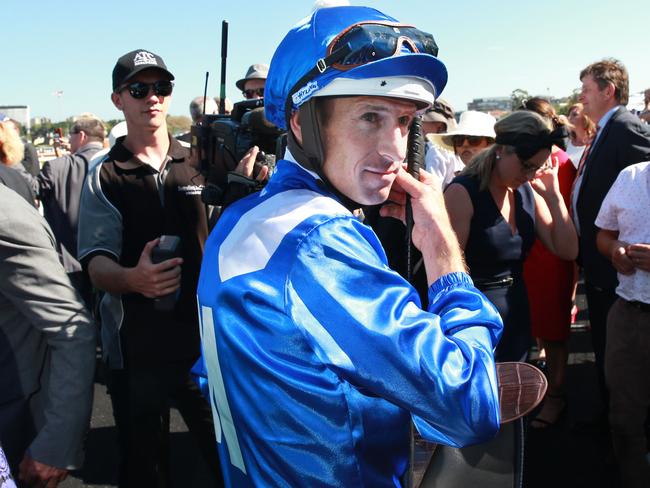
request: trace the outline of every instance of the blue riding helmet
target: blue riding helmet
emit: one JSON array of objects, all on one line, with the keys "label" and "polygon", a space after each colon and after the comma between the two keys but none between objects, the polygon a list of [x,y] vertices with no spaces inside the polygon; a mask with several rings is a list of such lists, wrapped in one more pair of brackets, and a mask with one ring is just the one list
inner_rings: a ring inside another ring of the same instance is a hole
[{"label": "blue riding helmet", "polygon": [[[414,27],[405,25],[373,8],[345,6],[319,9],[292,28],[277,48],[272,60],[265,86],[265,117],[278,127],[287,129],[287,109],[293,111],[312,98],[335,79],[342,78],[357,80],[387,77],[411,77],[423,79],[432,86],[435,97],[439,96],[447,83],[447,71],[444,65],[437,57],[437,46],[431,36],[418,30]],[[356,24],[362,24],[357,28],[351,28]]]}]

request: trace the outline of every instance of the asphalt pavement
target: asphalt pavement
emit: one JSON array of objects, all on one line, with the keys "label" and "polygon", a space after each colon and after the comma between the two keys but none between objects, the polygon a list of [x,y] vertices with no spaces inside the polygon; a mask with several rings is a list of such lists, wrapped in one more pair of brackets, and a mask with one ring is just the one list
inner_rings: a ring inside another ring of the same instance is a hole
[{"label": "asphalt pavement", "polygon": [[[586,317],[586,304],[579,287],[578,304],[580,312],[571,332],[569,365],[567,372],[567,386],[568,408],[566,414],[560,423],[545,429],[528,429],[526,449],[525,488],[617,488],[617,482],[607,435],[603,433],[576,433],[572,426],[578,421],[592,418],[600,408],[596,382],[594,359]],[[59,486],[64,488],[99,487],[117,487],[117,457],[116,434],[110,402],[99,373],[96,385],[91,428],[88,435],[86,462],[81,470],[71,473],[70,477]],[[172,409],[170,425],[171,465],[172,488],[212,487],[214,483],[194,441],[177,411]]]}]

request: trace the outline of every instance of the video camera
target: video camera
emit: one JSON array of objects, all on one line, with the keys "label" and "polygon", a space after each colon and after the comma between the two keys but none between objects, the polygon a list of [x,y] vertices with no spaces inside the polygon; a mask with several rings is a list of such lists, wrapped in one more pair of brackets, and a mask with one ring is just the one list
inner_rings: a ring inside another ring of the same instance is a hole
[{"label": "video camera", "polygon": [[236,103],[230,115],[204,115],[201,122],[191,127],[191,141],[192,151],[198,159],[199,171],[206,176],[206,187],[201,195],[204,203],[211,205],[222,205],[225,191],[228,184],[228,176],[250,148],[256,145],[260,148],[255,164],[253,179],[257,176],[262,165],[269,166],[271,173],[275,167],[276,157],[282,157],[284,148],[283,136],[284,132],[266,120],[264,116],[264,99],[254,99]]}]

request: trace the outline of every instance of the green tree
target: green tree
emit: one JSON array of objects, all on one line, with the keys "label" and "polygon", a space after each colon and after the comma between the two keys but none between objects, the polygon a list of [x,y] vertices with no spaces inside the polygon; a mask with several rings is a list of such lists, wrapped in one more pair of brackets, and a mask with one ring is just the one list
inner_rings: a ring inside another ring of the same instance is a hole
[{"label": "green tree", "polygon": [[566,99],[562,101],[563,103],[559,105],[556,109],[557,113],[563,115],[568,115],[568,111],[571,106],[579,101],[579,97],[581,90],[580,88],[575,88],[572,92]]},{"label": "green tree", "polygon": [[510,96],[511,100],[511,107],[513,111],[521,107],[523,101],[532,97],[526,90],[518,89],[513,90]]},{"label": "green tree", "polygon": [[191,126],[191,119],[188,117],[183,115],[179,116],[167,115],[167,124],[169,132],[174,136],[184,133],[189,131]]}]

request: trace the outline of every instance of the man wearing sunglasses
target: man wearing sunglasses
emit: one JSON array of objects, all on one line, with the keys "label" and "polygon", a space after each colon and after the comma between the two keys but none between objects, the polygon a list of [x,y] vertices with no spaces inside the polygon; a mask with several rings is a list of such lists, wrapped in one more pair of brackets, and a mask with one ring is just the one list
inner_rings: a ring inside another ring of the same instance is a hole
[{"label": "man wearing sunglasses", "polygon": [[253,64],[248,69],[245,77],[237,81],[236,84],[237,88],[242,91],[244,98],[248,100],[264,98],[264,89],[269,67],[264,64]]},{"label": "man wearing sunglasses", "polygon": [[[432,36],[370,8],[349,6],[318,9],[288,32],[274,54],[266,84],[265,101],[266,118],[278,127],[288,128],[288,150],[264,190],[228,206],[207,242],[198,289],[203,349],[215,422],[222,426],[218,445],[228,486],[400,486],[408,466],[409,426],[412,420],[425,439],[458,446],[490,439],[498,429],[499,406],[492,350],[501,335],[502,323],[495,310],[468,278],[456,238],[451,228],[440,192],[430,175],[423,172],[419,182],[402,168],[412,119],[429,107],[446,84],[447,74]],[[382,209],[382,215],[404,218],[406,193],[411,195],[414,222],[413,241],[423,254],[428,279],[430,306],[424,311],[415,290],[387,265],[385,254],[374,232],[354,216],[360,206],[393,202]]]},{"label": "man wearing sunglasses", "polygon": [[[204,179],[186,162],[190,152],[168,133],[166,118],[173,90],[173,76],[160,56],[145,50],[135,50],[119,58],[113,70],[113,104],[124,114],[128,135],[118,139],[109,152],[89,173],[82,197],[79,231],[79,258],[96,288],[104,292],[100,307],[103,354],[109,370],[108,387],[113,406],[120,450],[119,487],[168,487],[169,479],[166,423],[172,398],[220,483],[221,479],[209,407],[188,374],[199,353],[195,292],[204,241],[207,235],[207,217],[200,195]],[[154,263],[152,255],[162,235],[180,236],[179,256]],[[176,294],[174,309],[162,312],[156,305],[156,298]]]}]

